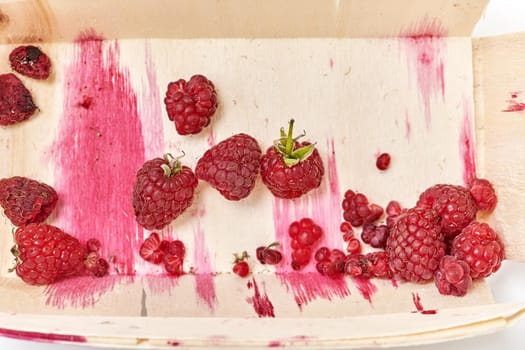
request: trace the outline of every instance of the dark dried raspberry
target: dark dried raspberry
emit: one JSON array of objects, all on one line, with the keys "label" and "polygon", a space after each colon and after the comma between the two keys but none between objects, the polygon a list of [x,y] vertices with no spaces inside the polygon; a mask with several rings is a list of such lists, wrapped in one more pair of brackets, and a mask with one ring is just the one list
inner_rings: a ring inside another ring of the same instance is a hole
[{"label": "dark dried raspberry", "polygon": [[497,196],[494,189],[492,185],[488,180],[484,179],[474,178],[469,186],[469,190],[476,204],[477,208],[481,211],[492,212],[495,208],[497,204]]},{"label": "dark dried raspberry", "polygon": [[212,187],[216,189],[228,200],[239,200],[247,197],[254,188],[256,179],[259,173],[260,163],[262,152],[256,140],[251,136],[244,134],[237,134],[222,141],[205,152],[199,160],[195,169],[196,177],[209,183]]},{"label": "dark dried raspberry", "polygon": [[430,208],[435,210],[441,217],[441,224],[443,233],[449,237],[453,237],[459,233],[466,226],[476,218],[477,208],[473,198],[466,188],[458,186],[438,184],[429,188],[421,194],[416,206],[422,208]]},{"label": "dark dried raspberry", "polygon": [[452,256],[446,255],[441,259],[438,270],[436,270],[434,278],[435,278],[435,283],[440,293],[445,295],[464,296],[467,292],[468,288],[472,285],[472,278],[470,275],[470,268],[467,263]]},{"label": "dark dried raspberry", "polygon": [[16,48],[10,53],[9,58],[10,63],[13,70],[23,75],[36,79],[46,79],[49,77],[51,70],[51,62],[48,56],[37,47],[30,45],[25,46],[20,46]]},{"label": "dark dried raspberry", "polygon": [[367,223],[372,223],[378,220],[383,213],[383,209],[379,206],[375,204],[370,204],[366,196],[361,193],[356,193],[351,190],[346,190],[342,205],[344,219],[349,222],[352,226],[357,227]]},{"label": "dark dried raspberry", "polygon": [[363,242],[368,244],[375,248],[385,248],[387,239],[388,238],[389,230],[386,225],[381,225],[377,226],[373,224],[365,224],[362,231],[361,236]]},{"label": "dark dried raspberry", "polygon": [[425,282],[432,279],[435,271],[439,267],[439,262],[445,254],[445,244],[444,239],[439,222],[439,217],[435,211],[431,209],[425,209],[416,207],[408,210],[399,216],[390,232],[385,249],[389,257],[389,265],[395,276],[403,280],[419,283]]},{"label": "dark dried raspberry", "polygon": [[218,107],[217,96],[213,83],[205,77],[201,75],[193,75],[187,83],[184,79],[169,83],[165,98],[164,100],[169,119],[175,123],[176,130],[180,135],[197,134],[205,127],[209,125],[212,117]]},{"label": "dark dried raspberry", "polygon": [[486,223],[473,222],[464,228],[460,234],[455,237],[452,243],[451,254],[459,260],[465,261],[470,266],[470,274],[473,279],[483,278],[487,277],[498,270],[504,257],[504,247],[496,232]]},{"label": "dark dried raspberry", "polygon": [[40,223],[46,220],[55,208],[58,200],[58,196],[55,190],[50,186],[35,180],[23,177],[16,176],[10,178],[0,179],[0,206],[2,206],[5,214],[15,226],[22,226],[31,223]]},{"label": "dark dried raspberry", "polygon": [[37,108],[34,103],[30,92],[14,74],[9,73],[0,75],[0,126],[6,126],[19,123],[26,120],[32,116]]}]

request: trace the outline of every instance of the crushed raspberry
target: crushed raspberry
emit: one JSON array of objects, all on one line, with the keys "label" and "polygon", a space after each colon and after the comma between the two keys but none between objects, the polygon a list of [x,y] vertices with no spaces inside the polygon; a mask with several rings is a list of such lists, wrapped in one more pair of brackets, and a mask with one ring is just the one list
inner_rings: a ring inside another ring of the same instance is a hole
[{"label": "crushed raspberry", "polygon": [[310,218],[305,218],[291,223],[289,227],[288,232],[291,238],[292,258],[292,266],[294,270],[300,270],[310,262],[312,254],[312,248],[320,239],[323,235],[323,230]]},{"label": "crushed raspberry", "polygon": [[383,215],[383,209],[379,206],[375,204],[370,204],[366,196],[361,193],[356,193],[351,190],[346,190],[342,204],[344,220],[350,222],[351,226],[357,227],[367,223],[372,223],[378,220]]},{"label": "crushed raspberry", "polygon": [[469,190],[475,202],[477,207],[480,211],[491,212],[495,209],[497,202],[497,196],[494,189],[492,185],[488,180],[484,179],[475,178],[469,185]]},{"label": "crushed raspberry", "polygon": [[357,254],[361,253],[361,243],[358,239],[354,238],[353,238],[348,241],[347,247],[346,249],[349,254]]},{"label": "crushed raspberry", "polygon": [[467,263],[452,256],[446,255],[441,260],[439,266],[434,275],[436,285],[440,293],[445,295],[464,296],[469,288],[472,284],[472,278],[470,275],[470,268]]}]

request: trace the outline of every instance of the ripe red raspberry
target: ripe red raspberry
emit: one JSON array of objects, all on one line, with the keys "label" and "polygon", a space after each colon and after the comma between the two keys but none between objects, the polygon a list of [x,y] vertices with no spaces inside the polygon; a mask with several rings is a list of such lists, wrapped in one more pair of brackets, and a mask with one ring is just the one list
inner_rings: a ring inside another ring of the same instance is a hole
[{"label": "ripe red raspberry", "polygon": [[174,122],[177,132],[181,135],[195,134],[199,133],[202,129],[210,124],[211,118],[214,114],[218,105],[216,92],[213,83],[205,77],[201,75],[193,75],[187,83],[184,79],[169,83],[164,101],[169,119]]},{"label": "ripe red raspberry", "polygon": [[30,92],[14,74],[9,73],[7,74],[0,74],[0,126],[6,126],[18,123],[24,121],[32,116],[37,108],[34,103]]},{"label": "ripe red raspberry", "polygon": [[389,232],[387,225],[381,225],[377,226],[373,224],[365,224],[362,231],[361,236],[363,242],[370,245],[375,248],[385,248],[385,247]]},{"label": "ripe red raspberry", "polygon": [[263,182],[273,194],[277,197],[290,199],[299,197],[320,186],[324,171],[322,160],[314,144],[307,142],[299,142],[292,137],[294,120],[289,121],[289,128],[287,136],[282,128],[281,131],[281,138],[274,143],[276,144],[268,149],[261,159],[261,174]]},{"label": "ripe red raspberry", "polygon": [[261,246],[256,249],[256,256],[260,263],[262,264],[275,265],[281,262],[282,258],[282,253],[277,250],[273,248],[279,245],[278,241],[266,246]]},{"label": "ripe red raspberry", "polygon": [[370,204],[366,196],[361,193],[356,193],[351,190],[347,190],[345,193],[344,198],[342,202],[343,214],[344,219],[349,222],[354,227],[362,226],[363,224],[372,223],[379,219],[383,213],[383,209],[379,206],[375,204]]},{"label": "ripe red raspberry", "polygon": [[389,257],[389,265],[395,276],[403,280],[419,283],[433,279],[434,271],[438,268],[440,259],[445,255],[445,247],[444,239],[439,222],[439,217],[433,209],[425,209],[416,207],[408,210],[399,216],[390,232],[385,249]]},{"label": "ripe red raspberry", "polygon": [[320,247],[316,252],[315,251],[314,258],[316,262],[326,261],[330,261],[330,256],[331,252],[329,248],[327,247]]},{"label": "ripe red raspberry", "polygon": [[315,223],[311,218],[304,218],[302,219],[291,223],[288,230],[289,235],[292,239],[291,243],[292,253],[292,266],[295,270],[299,270],[309,263],[312,255],[312,246],[319,241],[323,234],[322,228]]},{"label": "ripe red raspberry", "polygon": [[335,249],[330,250],[329,248],[325,247],[320,247],[315,253],[315,260],[317,261],[316,268],[318,272],[322,275],[333,278],[339,278],[344,271],[345,264],[346,260],[346,256],[341,250]]},{"label": "ripe red raspberry", "polygon": [[486,223],[473,222],[462,230],[460,234],[455,237],[452,243],[451,254],[458,259],[466,262],[470,268],[470,275],[475,279],[487,277],[498,270],[504,257],[504,248],[496,232]]},{"label": "ripe red raspberry", "polygon": [[0,204],[4,209],[5,214],[15,226],[22,226],[31,223],[40,223],[46,220],[55,208],[58,200],[58,196],[55,190],[50,186],[32,179],[17,176],[9,178],[0,179]]},{"label": "ripe red raspberry", "polygon": [[377,158],[376,163],[376,167],[380,170],[384,171],[384,170],[388,169],[389,166],[391,161],[391,156],[387,153],[381,153]]},{"label": "ripe red raspberry", "polygon": [[471,222],[475,219],[477,211],[476,205],[473,198],[467,189],[463,187],[450,185],[438,184],[429,188],[421,194],[416,206],[422,208],[429,208],[433,209],[440,215],[442,230],[445,235],[450,238],[456,235]]},{"label": "ripe red raspberry", "polygon": [[192,203],[195,189],[197,186],[198,180],[190,168],[182,165],[178,160],[168,154],[163,158],[155,158],[146,162],[138,172],[136,178],[133,190],[133,200],[132,202],[137,221],[140,225],[149,230],[160,230],[169,224],[186,210]]},{"label": "ripe red raspberry", "polygon": [[467,263],[452,256],[446,255],[441,260],[438,268],[435,272],[434,279],[435,277],[435,283],[440,293],[445,295],[464,296],[467,292],[468,288],[472,285],[472,278],[470,275],[470,268]]},{"label": "ripe red raspberry", "polygon": [[244,251],[241,256],[234,254],[235,258],[233,265],[232,271],[240,277],[243,278],[247,277],[250,273],[250,267],[246,260],[249,257],[246,251]]},{"label": "ripe red raspberry", "polygon": [[14,236],[16,247],[13,249],[17,260],[16,273],[24,282],[34,285],[44,285],[52,283],[60,279],[80,274],[83,270],[86,253],[84,246],[75,238],[64,232],[58,228],[47,224],[30,224],[16,230]]},{"label": "ripe red raspberry", "polygon": [[477,208],[481,211],[491,212],[495,209],[497,202],[497,196],[494,189],[492,185],[488,180],[484,179],[475,178],[469,185],[469,190],[476,204]]},{"label": "ripe red raspberry", "polygon": [[198,162],[195,171],[197,177],[209,183],[212,187],[216,189],[228,200],[239,200],[248,196],[255,186],[255,182],[260,169],[260,160],[262,152],[256,140],[251,136],[244,134],[237,134],[222,141],[205,152]]},{"label": "ripe red raspberry", "polygon": [[10,53],[9,58],[10,63],[13,70],[23,75],[36,79],[46,79],[49,77],[51,70],[51,62],[48,56],[44,53],[38,47],[30,45],[25,46],[20,46],[16,48]]}]

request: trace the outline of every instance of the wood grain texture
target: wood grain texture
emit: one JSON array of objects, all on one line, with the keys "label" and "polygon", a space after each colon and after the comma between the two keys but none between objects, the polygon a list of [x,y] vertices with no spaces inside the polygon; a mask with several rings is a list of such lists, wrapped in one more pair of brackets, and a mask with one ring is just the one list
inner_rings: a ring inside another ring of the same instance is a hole
[{"label": "wood grain texture", "polygon": [[494,182],[500,199],[494,215],[490,218],[504,238],[507,258],[512,260],[525,261],[525,242],[523,231],[525,224],[525,201],[524,197],[525,183],[525,118],[525,112],[519,110],[520,103],[525,101],[523,94],[525,87],[525,34],[514,34],[505,36],[477,39],[473,40],[474,54],[476,117],[476,132],[478,139],[478,159],[480,174]]},{"label": "wood grain texture", "polygon": [[206,0],[202,1],[182,0],[173,1],[155,0],[151,1],[137,0],[37,0],[19,0],[1,5],[0,12],[10,19],[4,27],[0,27],[0,42],[54,41],[72,41],[79,31],[94,28],[109,38],[129,38],[146,37],[169,38],[218,38],[222,37],[251,38],[322,37],[385,37],[396,36],[412,29],[426,18],[439,21],[448,31],[448,36],[470,36],[488,0],[423,0],[377,0],[373,1],[351,0],[290,0],[285,2],[278,0]]}]

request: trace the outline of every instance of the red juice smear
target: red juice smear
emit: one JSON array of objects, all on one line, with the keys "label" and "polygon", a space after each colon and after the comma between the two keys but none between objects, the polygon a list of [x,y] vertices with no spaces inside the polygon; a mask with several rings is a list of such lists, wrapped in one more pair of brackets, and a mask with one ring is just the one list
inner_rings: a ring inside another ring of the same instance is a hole
[{"label": "red juice smear", "polygon": [[[56,189],[64,200],[55,223],[84,242],[89,238],[98,238],[102,243],[101,256],[114,257],[113,268],[125,275],[134,275],[135,255],[143,239],[143,231],[136,223],[131,202],[132,190],[136,171],[144,162],[144,147],[141,122],[137,108],[137,97],[132,87],[128,70],[121,67],[119,62],[120,52],[118,42],[104,42],[99,36],[89,33],[80,37],[75,43],[74,56],[71,63],[66,69],[64,89],[64,110],[59,131],[51,152],[56,169]],[[98,291],[91,288],[78,288],[78,292],[70,293],[64,290],[64,297],[71,298],[89,298]],[[98,292],[102,293],[104,288],[109,289],[113,288],[113,280],[109,278],[108,282],[92,282],[100,288]],[[47,300],[60,300],[57,294],[61,288],[47,288],[45,293],[55,293]],[[88,97],[92,100],[88,109],[80,105]],[[82,301],[69,300],[74,304],[87,305]]]},{"label": "red juice smear", "polygon": [[204,232],[199,221],[197,221],[196,229],[194,232],[194,261],[195,273],[196,293],[199,300],[205,303],[212,312],[214,311],[217,302],[214,279],[209,253],[206,245]]},{"label": "red juice smear", "polygon": [[525,103],[517,100],[518,96],[522,93],[518,91],[516,92],[512,92],[511,95],[511,99],[510,99],[506,101],[508,104],[507,108],[502,110],[504,112],[520,112],[525,111]]},{"label": "red juice smear", "polygon": [[466,98],[463,103],[463,117],[460,134],[459,143],[459,149],[463,162],[463,179],[464,185],[468,185],[476,176],[475,149],[475,142],[473,134],[472,105]]},{"label": "red juice smear", "polygon": [[445,39],[447,32],[438,19],[430,19],[425,17],[421,22],[419,22],[413,27],[401,33],[401,43],[406,51],[409,73],[415,72],[417,87],[424,112],[427,129],[430,129],[432,115],[431,106],[432,101],[439,95],[444,98],[445,90],[444,67],[444,59],[446,48],[446,43]]},{"label": "red juice smear", "polygon": [[410,141],[411,133],[411,124],[408,115],[408,111],[405,111],[405,139],[406,137],[407,141]]},{"label": "red juice smear", "polygon": [[121,283],[126,283],[132,281],[132,276],[110,275],[100,278],[85,276],[70,278],[47,285],[44,291],[46,295],[46,305],[50,305],[62,309],[67,307],[80,308],[84,308],[93,307],[104,294],[113,290],[115,286]]},{"label": "red juice smear", "polygon": [[290,238],[288,234],[288,228],[291,223],[304,217],[309,217],[322,227],[325,233],[320,242],[316,244],[313,250],[324,245],[329,247],[343,249],[343,243],[339,230],[341,218],[337,213],[341,212],[340,204],[341,198],[336,163],[334,140],[327,140],[328,158],[326,164],[325,178],[321,188],[314,190],[310,193],[297,199],[290,200],[275,198],[273,205],[273,216],[276,241],[281,242],[282,263],[276,266],[276,274],[289,291],[293,293],[295,301],[300,308],[318,298],[331,300],[337,297],[342,298],[349,296],[350,292],[345,279],[333,279],[323,276],[316,271],[313,256],[311,263],[299,271],[294,271],[291,267],[291,255]]},{"label": "red juice smear", "polygon": [[420,312],[418,313],[425,314],[436,314],[437,312],[438,311],[433,309],[427,310],[425,310],[421,302],[421,299],[418,293],[412,293],[412,299],[417,311],[413,311],[413,313]]},{"label": "red juice smear", "polygon": [[48,343],[86,343],[87,339],[83,336],[62,334],[49,333],[45,333],[29,331],[15,330],[3,328],[0,328],[0,336],[14,339],[32,341],[36,341]]},{"label": "red juice smear", "polygon": [[330,58],[329,63],[330,69],[333,69],[334,65],[334,61],[333,58]]},{"label": "red juice smear", "polygon": [[366,278],[362,278],[356,277],[351,279],[354,283],[359,292],[363,297],[365,299],[371,304],[372,304],[372,297],[377,291],[377,287],[372,283],[370,279]]},{"label": "red juice smear", "polygon": [[158,275],[151,275],[143,276],[143,278],[147,283],[148,287],[152,294],[157,294],[166,293],[171,296],[171,290],[176,287],[179,283],[179,276],[163,273]]},{"label": "red juice smear", "polygon": [[281,342],[277,341],[272,341],[268,343],[268,347],[273,348],[278,347],[282,347],[284,346]]},{"label": "red juice smear", "polygon": [[[255,311],[259,317],[275,317],[274,309],[273,305],[267,295],[265,290],[263,294],[260,293],[258,285],[255,279],[252,277],[252,284],[254,293],[253,297],[247,299],[247,301],[252,304]],[[248,289],[251,289],[251,286],[248,286]],[[263,290],[264,288],[264,281],[263,283]]]}]

